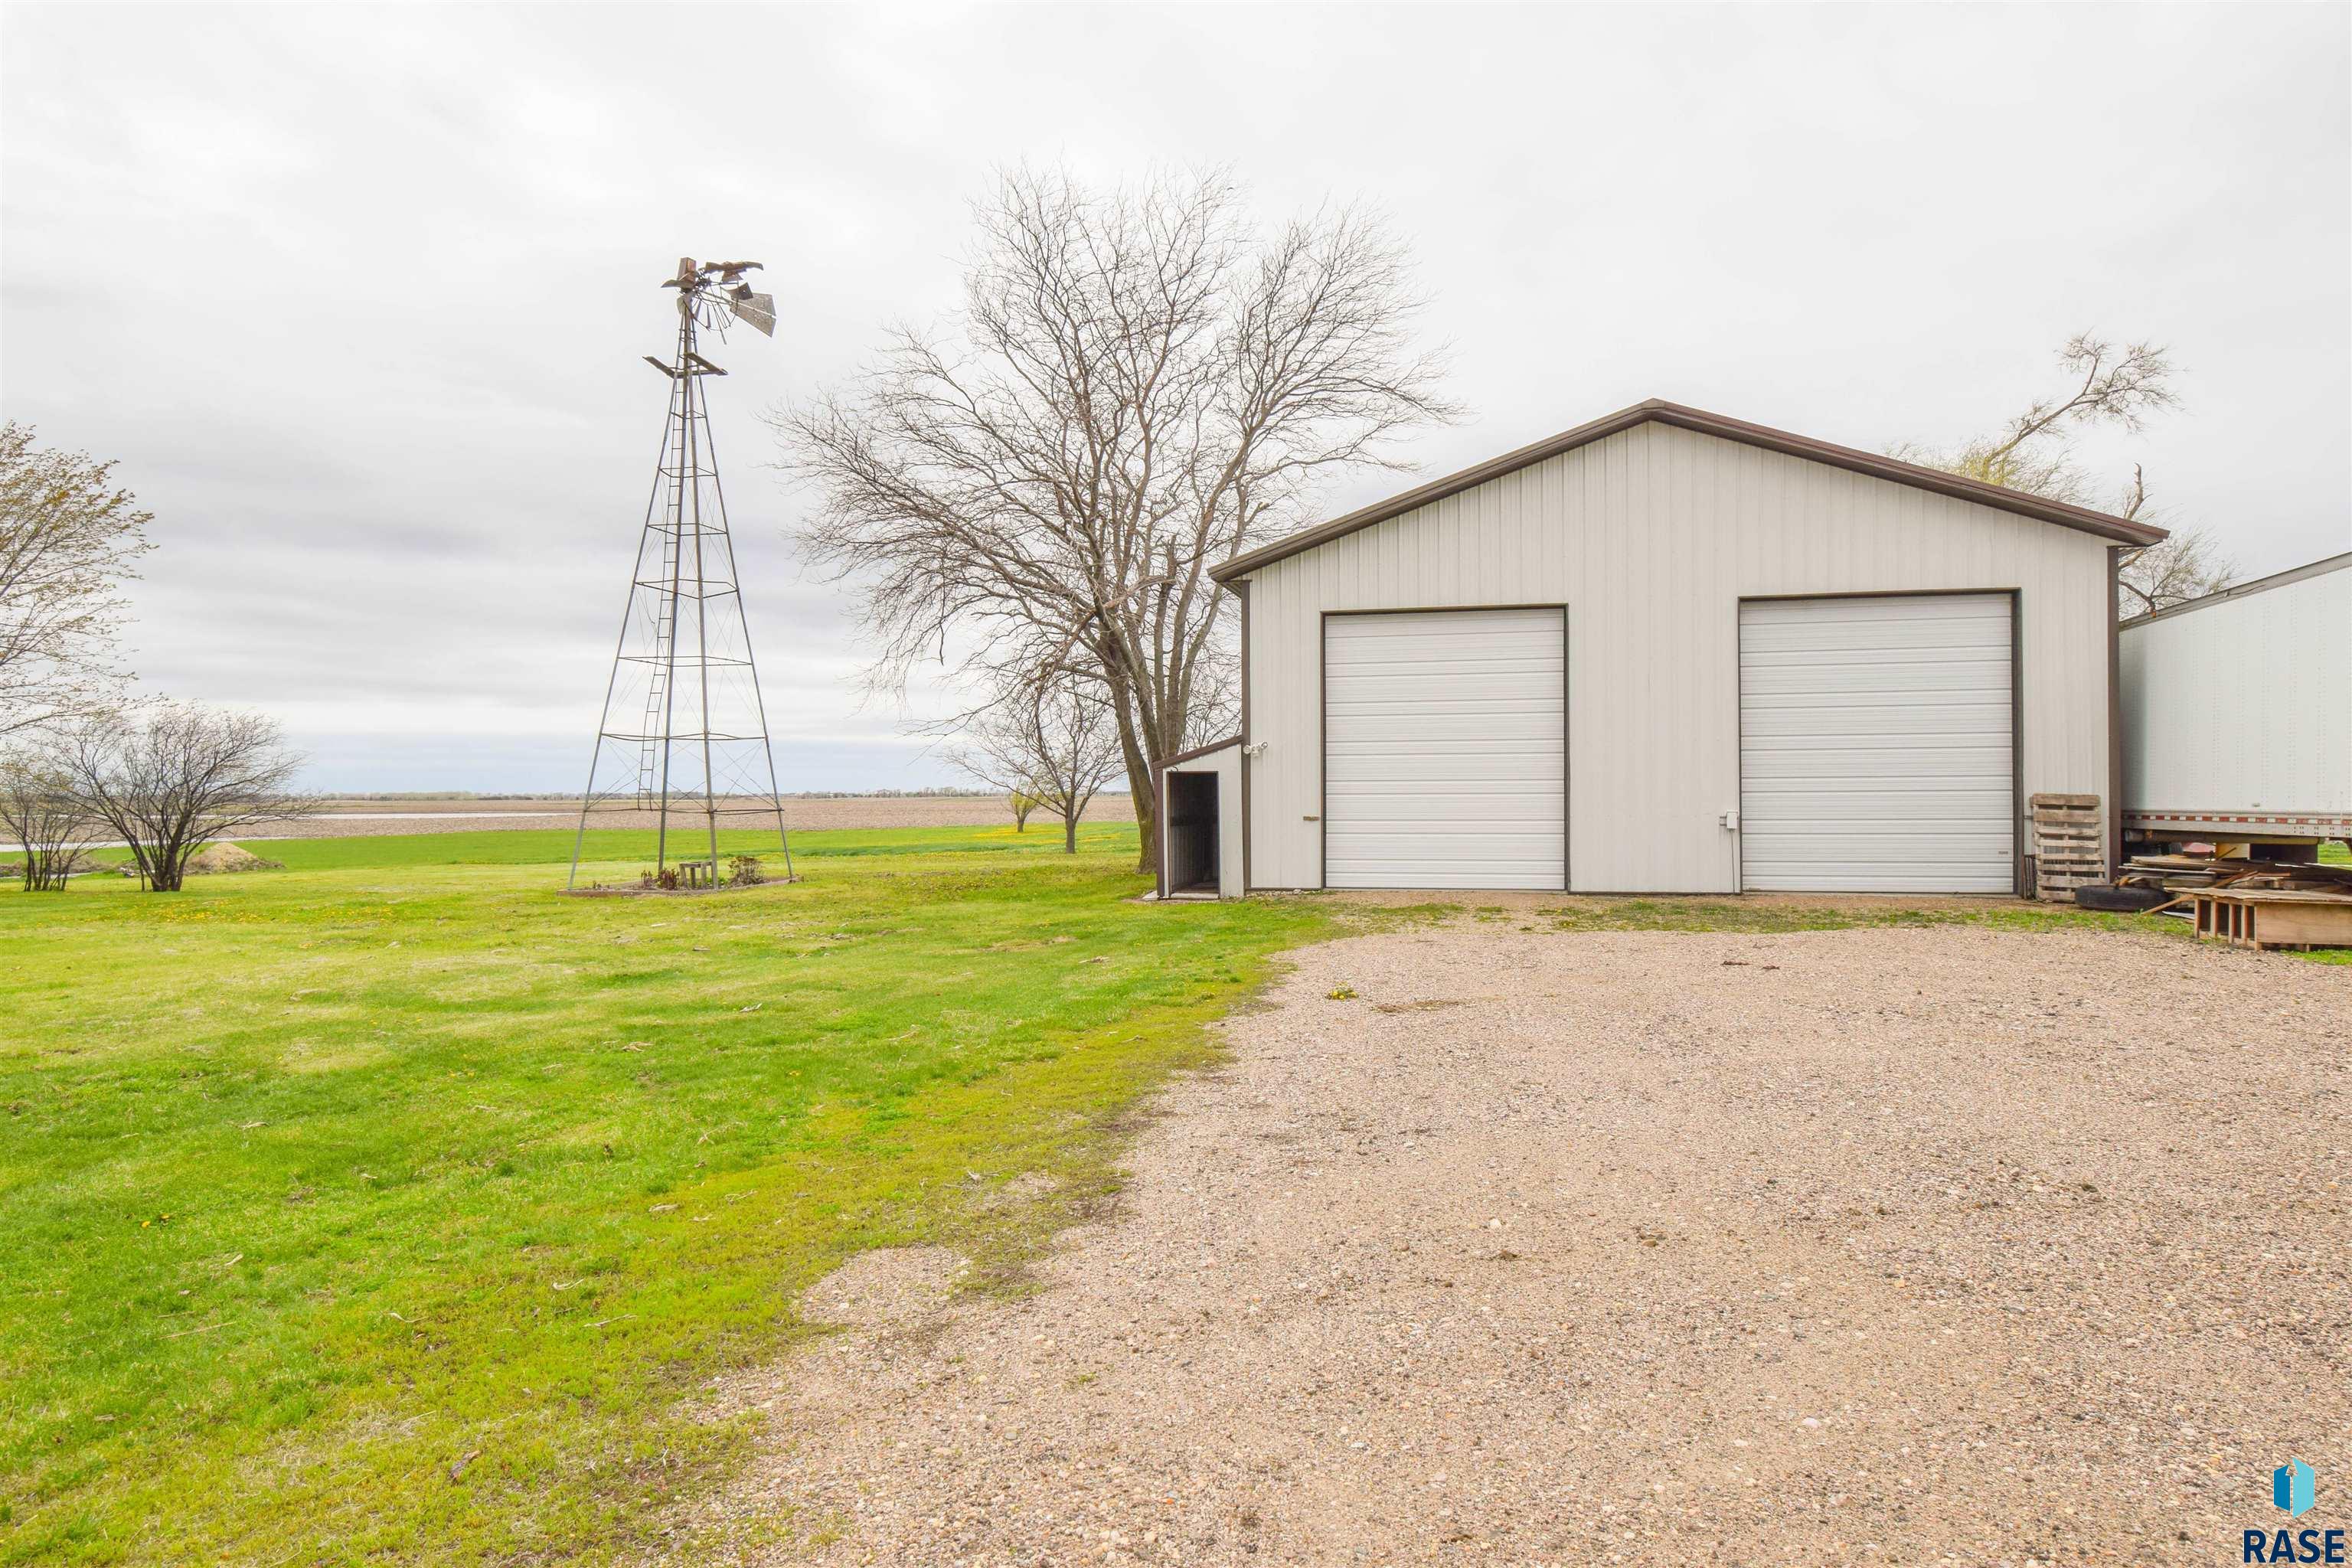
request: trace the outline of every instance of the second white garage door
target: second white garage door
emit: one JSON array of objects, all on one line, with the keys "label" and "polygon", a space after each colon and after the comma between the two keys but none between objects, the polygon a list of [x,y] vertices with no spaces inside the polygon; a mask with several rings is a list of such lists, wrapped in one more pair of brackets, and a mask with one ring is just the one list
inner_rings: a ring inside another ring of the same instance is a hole
[{"label": "second white garage door", "polygon": [[1556,609],[1332,615],[1324,622],[1325,885],[1333,888],[1560,889],[1565,887],[1566,672],[1564,613]]},{"label": "second white garage door", "polygon": [[1740,614],[1741,842],[1744,887],[1757,890],[2009,892],[2015,885],[2011,600],[2007,594],[1832,598],[1747,603]]}]

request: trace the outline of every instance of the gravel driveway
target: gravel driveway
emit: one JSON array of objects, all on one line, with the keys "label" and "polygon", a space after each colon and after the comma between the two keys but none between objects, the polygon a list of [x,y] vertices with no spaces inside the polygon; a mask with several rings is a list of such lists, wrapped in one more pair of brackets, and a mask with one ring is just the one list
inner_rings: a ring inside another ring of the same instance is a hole
[{"label": "gravel driveway", "polygon": [[2352,1224],[2340,1182],[2352,1142],[2352,971],[2139,934],[1882,928],[1781,935],[1534,932],[1465,920],[1309,948],[1263,1007],[1230,1021],[1230,1067],[1174,1087],[1132,1158],[1133,1183],[1114,1220],[1071,1234],[1030,1300],[950,1298],[953,1259],[918,1253],[869,1257],[812,1295],[811,1312],[860,1324],[739,1392],[776,1410],[776,1445],[723,1508],[782,1524],[778,1559],[837,1563],[2236,1563],[2241,1528],[2271,1526],[2270,1468],[2299,1454],[2321,1474],[2318,1525],[2352,1524]]}]

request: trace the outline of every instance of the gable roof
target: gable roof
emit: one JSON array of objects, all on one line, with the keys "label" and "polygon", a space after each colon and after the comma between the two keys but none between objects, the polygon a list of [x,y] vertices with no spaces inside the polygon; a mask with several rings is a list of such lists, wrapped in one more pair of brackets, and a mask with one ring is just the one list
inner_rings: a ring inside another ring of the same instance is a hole
[{"label": "gable roof", "polygon": [[1211,577],[1222,583],[1607,437],[1653,421],[1839,468],[2084,531],[2124,544],[2145,547],[2167,537],[2166,530],[2021,491],[1657,399],[1651,399],[1234,557],[1212,569]]}]

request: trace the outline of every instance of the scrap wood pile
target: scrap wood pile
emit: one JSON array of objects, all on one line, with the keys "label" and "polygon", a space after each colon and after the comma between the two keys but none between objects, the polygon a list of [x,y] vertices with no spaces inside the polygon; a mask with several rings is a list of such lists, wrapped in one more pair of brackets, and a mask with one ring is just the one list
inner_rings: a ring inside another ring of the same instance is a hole
[{"label": "scrap wood pile", "polygon": [[2170,854],[2134,857],[2116,878],[2116,888],[2166,896],[2168,900],[2149,911],[2197,921],[2200,935],[2223,936],[2246,945],[2341,945],[2352,931],[2352,868],[2314,863],[2291,863]]},{"label": "scrap wood pile", "polygon": [[2203,889],[2270,889],[2340,893],[2352,898],[2352,866],[2263,861],[2178,854],[2138,856],[2128,860],[2116,884],[2183,894]]}]

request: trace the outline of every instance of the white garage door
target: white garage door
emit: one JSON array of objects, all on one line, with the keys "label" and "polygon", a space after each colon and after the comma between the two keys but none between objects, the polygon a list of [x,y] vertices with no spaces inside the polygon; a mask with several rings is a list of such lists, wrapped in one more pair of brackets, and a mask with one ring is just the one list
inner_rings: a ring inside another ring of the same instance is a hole
[{"label": "white garage door", "polygon": [[1759,890],[1931,891],[2009,892],[2015,885],[2011,598],[2005,595],[1841,598],[1751,603],[1741,606],[1741,841],[1744,887]]},{"label": "white garage door", "polygon": [[1325,883],[1331,888],[1562,889],[1565,885],[1565,620],[1559,609],[1334,615],[1324,621]]}]

